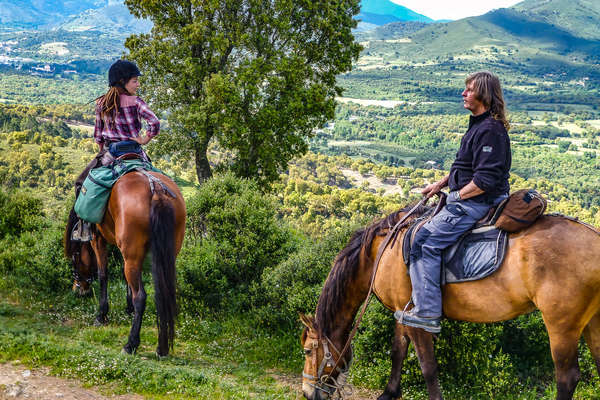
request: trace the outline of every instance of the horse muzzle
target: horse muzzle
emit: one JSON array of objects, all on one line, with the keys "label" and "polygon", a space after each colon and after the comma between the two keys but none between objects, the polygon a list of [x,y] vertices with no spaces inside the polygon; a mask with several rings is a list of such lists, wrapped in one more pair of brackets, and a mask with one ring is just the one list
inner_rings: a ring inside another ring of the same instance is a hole
[{"label": "horse muzzle", "polygon": [[302,388],[304,397],[309,400],[325,400],[330,398],[329,393],[326,392],[317,387],[309,385],[310,384],[304,383],[303,382]]}]

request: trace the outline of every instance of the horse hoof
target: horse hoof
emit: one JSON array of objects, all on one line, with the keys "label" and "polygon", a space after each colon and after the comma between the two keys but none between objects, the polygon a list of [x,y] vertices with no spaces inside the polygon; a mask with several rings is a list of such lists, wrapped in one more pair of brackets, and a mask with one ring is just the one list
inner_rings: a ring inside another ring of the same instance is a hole
[{"label": "horse hoof", "polygon": [[399,394],[396,396],[384,392],[384,393],[377,398],[377,400],[393,400],[402,398],[402,396],[403,395]]},{"label": "horse hoof", "polygon": [[131,346],[128,344],[127,344],[123,347],[122,352],[122,353],[129,354],[131,355],[135,353],[136,349]]},{"label": "horse hoof", "polygon": [[101,326],[106,326],[108,323],[108,318],[104,317],[97,317],[95,320],[94,325],[98,327]]},{"label": "horse hoof", "polygon": [[157,348],[156,353],[158,360],[162,360],[167,358],[169,352],[163,353],[158,349]]}]

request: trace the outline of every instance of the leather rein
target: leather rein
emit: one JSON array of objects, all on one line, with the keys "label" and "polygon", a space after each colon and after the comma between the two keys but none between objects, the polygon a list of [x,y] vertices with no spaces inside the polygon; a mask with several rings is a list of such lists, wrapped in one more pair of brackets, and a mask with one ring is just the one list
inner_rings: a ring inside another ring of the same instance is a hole
[{"label": "leather rein", "polygon": [[[370,281],[369,289],[361,310],[353,328],[341,352],[337,350],[329,338],[325,336],[325,340],[323,344],[325,354],[317,373],[317,377],[303,373],[303,377],[311,380],[316,383],[308,383],[312,386],[331,395],[340,389],[340,397],[344,399],[343,389],[348,386],[345,382],[346,374],[348,372],[352,359],[347,363],[344,356],[348,350],[361,322],[373,292],[375,279],[379,264],[382,257],[390,242],[395,241],[400,230],[408,225],[407,218],[411,216],[417,209],[427,203],[429,197],[423,197],[420,201],[403,216],[388,232],[383,242],[378,251]],[[331,366],[330,360],[332,356],[328,349],[327,343],[329,343],[338,354],[338,358],[329,374],[322,375],[325,366]],[[444,202],[442,196],[446,196],[444,192],[439,192],[440,200],[434,213],[434,216],[443,206]],[[339,382],[341,378],[335,379],[330,374],[337,370],[343,378],[343,383]],[[321,339],[317,338],[317,342],[313,343],[313,347],[317,347]],[[339,364],[342,359],[344,363],[344,369],[339,368]],[[315,354],[314,365],[316,370],[316,354]],[[330,379],[333,383],[327,383]],[[326,388],[320,386],[326,386]]]}]

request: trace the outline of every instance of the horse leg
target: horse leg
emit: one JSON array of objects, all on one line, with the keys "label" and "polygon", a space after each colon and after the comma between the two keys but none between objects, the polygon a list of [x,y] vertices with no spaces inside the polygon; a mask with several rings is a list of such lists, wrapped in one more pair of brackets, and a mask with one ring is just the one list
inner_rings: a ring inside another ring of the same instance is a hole
[{"label": "horse leg", "polygon": [[429,395],[429,400],[442,400],[442,395],[438,377],[438,364],[434,353],[433,334],[427,332],[422,329],[416,328],[405,327],[410,338],[413,342],[427,387]]},{"label": "horse leg", "polygon": [[599,377],[600,375],[600,311],[594,315],[584,330],[584,337],[594,359],[597,369]]},{"label": "horse leg", "polygon": [[108,272],[107,264],[108,264],[107,244],[105,239],[99,235],[95,235],[91,244],[96,255],[96,259],[98,268],[98,278],[100,287],[99,302],[98,315],[97,313],[95,324],[98,325],[104,325],[108,324],[108,319],[107,315],[109,310],[108,296],[107,292]]},{"label": "horse leg", "polygon": [[548,331],[552,356],[554,362],[557,385],[557,393],[556,400],[571,400],[581,374],[580,373],[578,362],[578,342],[581,335],[581,330],[573,328],[566,330],[554,330],[548,327]]},{"label": "horse leg", "polygon": [[131,316],[134,312],[134,308],[132,298],[132,293],[131,289],[129,285],[127,285],[126,292],[126,310],[125,308],[126,313],[130,315]]},{"label": "horse leg", "polygon": [[395,327],[395,335],[392,347],[392,368],[389,381],[382,395],[378,397],[378,400],[390,400],[400,398],[402,397],[401,390],[401,376],[403,363],[407,354],[410,341],[405,329],[405,326],[397,323]]},{"label": "horse leg", "polygon": [[125,258],[124,266],[126,279],[132,294],[132,302],[134,310],[134,314],[131,328],[127,344],[124,346],[123,351],[129,354],[135,353],[140,343],[140,329],[146,305],[146,294],[142,280],[142,268],[143,257],[142,259],[134,261]]}]

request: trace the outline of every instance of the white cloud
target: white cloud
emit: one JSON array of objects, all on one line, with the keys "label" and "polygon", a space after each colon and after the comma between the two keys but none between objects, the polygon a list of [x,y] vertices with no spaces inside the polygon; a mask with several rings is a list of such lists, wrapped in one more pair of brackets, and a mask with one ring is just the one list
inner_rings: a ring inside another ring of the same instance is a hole
[{"label": "white cloud", "polygon": [[483,14],[493,9],[509,7],[520,2],[522,0],[390,0],[395,3],[436,20],[441,19],[450,19],[454,20]]}]

